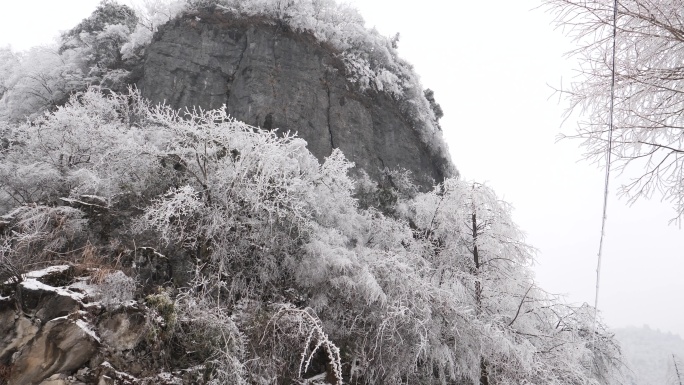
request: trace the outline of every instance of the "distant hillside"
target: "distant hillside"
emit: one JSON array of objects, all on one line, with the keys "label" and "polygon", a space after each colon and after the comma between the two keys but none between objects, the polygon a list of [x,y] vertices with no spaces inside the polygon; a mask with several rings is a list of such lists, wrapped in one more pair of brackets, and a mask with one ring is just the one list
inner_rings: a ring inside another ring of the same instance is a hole
[{"label": "distant hillside", "polygon": [[632,370],[634,384],[643,385],[668,384],[676,384],[673,367],[673,354],[680,358],[684,357],[684,340],[679,336],[675,334],[662,332],[656,329],[651,329],[648,325],[640,328],[633,327],[616,329],[615,334],[622,347],[625,360]]}]

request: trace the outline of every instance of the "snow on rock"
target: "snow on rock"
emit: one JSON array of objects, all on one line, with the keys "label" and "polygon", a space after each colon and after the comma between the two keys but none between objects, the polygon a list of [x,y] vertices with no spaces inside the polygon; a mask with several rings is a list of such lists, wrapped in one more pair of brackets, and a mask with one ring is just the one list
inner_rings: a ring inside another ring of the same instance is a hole
[{"label": "snow on rock", "polygon": [[32,318],[36,316],[43,324],[55,318],[62,317],[81,309],[86,294],[75,292],[62,287],[54,287],[43,283],[32,277],[21,282],[17,288],[18,300],[18,304],[23,314]]},{"label": "snow on rock", "polygon": [[117,384],[122,382],[125,383],[139,383],[139,379],[127,373],[118,370],[111,364],[107,361],[104,361],[100,366],[111,378],[119,380],[119,382],[116,382]]},{"label": "snow on rock", "polygon": [[81,209],[90,210],[96,210],[100,211],[107,210],[109,205],[106,198],[101,197],[93,195],[82,195],[77,199],[63,197],[59,199],[69,206]]},{"label": "snow on rock", "polygon": [[[85,277],[76,278],[74,282],[66,287],[67,290],[78,292],[80,293],[84,293],[85,297],[94,298],[99,294],[99,290],[98,286],[89,283],[89,278]],[[89,302],[86,306],[95,304],[93,302]]]},{"label": "snow on rock", "polygon": [[179,378],[170,373],[166,372],[164,372],[157,375],[157,380],[158,378],[159,382],[164,384],[165,385],[182,385],[183,381]]},{"label": "snow on rock", "polygon": [[99,337],[97,335],[93,329],[92,325],[91,325],[85,321],[80,319],[78,319],[77,321],[76,319],[76,324],[85,332],[90,336],[96,341],[99,343],[101,342]]},{"label": "snow on rock", "polygon": [[[75,267],[68,265],[57,265],[23,274],[22,281],[7,287],[12,292],[4,292],[0,299],[0,361],[11,368],[8,384],[74,385],[95,383],[102,384],[149,384],[172,385],[186,383],[175,374],[158,375],[154,370],[149,370],[130,354],[144,338],[148,330],[148,322],[145,307],[131,298],[119,302],[121,306],[108,307],[91,299],[102,296],[102,291],[107,289],[101,284],[91,284],[89,276],[75,277]],[[135,368],[131,374],[119,369],[131,367]],[[105,357],[115,364],[101,364]],[[120,271],[111,275],[115,277],[126,276]]]},{"label": "snow on rock", "polygon": [[77,301],[81,301],[85,298],[84,294],[72,291],[62,287],[55,287],[47,285],[35,279],[27,279],[19,284],[22,288],[30,290],[39,290],[56,293],[57,295],[66,296],[70,297]]},{"label": "snow on rock", "polygon": [[51,266],[43,269],[29,272],[25,274],[25,278],[33,278],[35,279],[43,277],[47,275],[58,273],[62,273],[70,269],[72,267],[69,265],[54,265],[56,266]]},{"label": "snow on rock", "polygon": [[108,206],[108,199],[104,197],[100,196],[87,194],[82,194],[84,195],[80,195],[81,200],[86,201],[87,203],[100,205],[101,206]]}]

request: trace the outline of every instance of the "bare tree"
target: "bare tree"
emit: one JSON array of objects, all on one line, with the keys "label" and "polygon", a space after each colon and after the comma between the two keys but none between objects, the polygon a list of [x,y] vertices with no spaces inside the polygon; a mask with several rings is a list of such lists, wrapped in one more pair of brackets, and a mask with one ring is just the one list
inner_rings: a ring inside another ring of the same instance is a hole
[{"label": "bare tree", "polygon": [[[546,6],[555,16],[555,24],[578,42],[578,48],[568,54],[577,57],[580,64],[580,76],[569,88],[559,90],[570,103],[568,113],[581,112],[583,117],[578,124],[577,131],[572,137],[582,139],[586,150],[585,156],[600,162],[608,148],[609,138],[612,138],[612,167],[623,172],[628,167],[639,170],[639,174],[620,189],[632,201],[642,197],[649,197],[657,191],[675,207],[677,219],[684,215],[684,82],[684,11],[681,1],[665,0],[544,0]],[[613,128],[609,128],[611,97],[614,97]],[[615,18],[615,67],[613,83],[613,24]]]},{"label": "bare tree", "polygon": [[674,354],[672,354],[672,365],[669,369],[668,378],[668,384],[679,385],[684,385],[684,373],[682,373],[683,368],[681,359]]}]

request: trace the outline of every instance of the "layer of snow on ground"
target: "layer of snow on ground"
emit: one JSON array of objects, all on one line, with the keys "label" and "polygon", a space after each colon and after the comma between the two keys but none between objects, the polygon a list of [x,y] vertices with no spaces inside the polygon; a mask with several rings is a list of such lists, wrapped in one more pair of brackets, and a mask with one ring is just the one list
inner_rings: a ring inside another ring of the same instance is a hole
[{"label": "layer of snow on ground", "polygon": [[85,292],[88,296],[93,297],[97,295],[99,291],[98,287],[87,282],[88,278],[84,277],[76,278],[76,281],[68,286],[67,289],[76,289]]},{"label": "layer of snow on ground", "polygon": [[51,266],[44,269],[40,270],[33,271],[25,274],[25,278],[40,278],[49,274],[56,273],[60,273],[66,271],[71,267],[68,265],[54,265],[56,266]]},{"label": "layer of snow on ground", "polygon": [[78,301],[82,301],[86,295],[79,293],[75,292],[59,287],[54,287],[44,284],[40,282],[35,279],[28,279],[21,282],[21,286],[27,289],[32,290],[38,290],[51,291],[63,296],[68,296]]},{"label": "layer of snow on ground", "polygon": [[99,205],[106,206],[107,204],[107,198],[100,196],[94,195],[84,194],[80,196],[83,199],[87,199],[93,202],[98,202]]}]

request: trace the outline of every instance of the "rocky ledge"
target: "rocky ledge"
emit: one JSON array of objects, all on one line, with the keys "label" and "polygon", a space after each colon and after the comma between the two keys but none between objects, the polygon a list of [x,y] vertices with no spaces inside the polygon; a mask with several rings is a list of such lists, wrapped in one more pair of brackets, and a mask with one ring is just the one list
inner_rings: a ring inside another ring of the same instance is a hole
[{"label": "rocky ledge", "polygon": [[145,304],[126,299],[126,293],[135,287],[127,287],[132,281],[120,271],[102,271],[70,265],[60,265],[25,274],[18,283],[16,278],[0,284],[0,385],[64,385],[93,384],[102,385],[125,384],[172,384],[195,383],[195,377],[202,375],[202,367],[170,373],[158,370],[146,350],[149,345],[154,343],[154,330],[163,324],[163,319],[151,319],[150,315],[156,313]]}]

